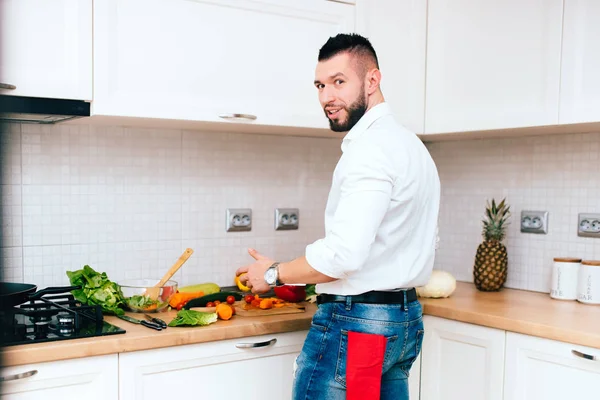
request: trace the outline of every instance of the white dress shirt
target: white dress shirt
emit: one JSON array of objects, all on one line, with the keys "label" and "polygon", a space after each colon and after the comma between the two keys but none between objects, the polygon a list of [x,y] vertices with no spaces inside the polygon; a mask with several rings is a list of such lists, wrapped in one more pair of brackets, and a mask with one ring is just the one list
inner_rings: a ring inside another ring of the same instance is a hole
[{"label": "white dress shirt", "polygon": [[342,143],[342,155],[335,169],[325,212],[325,237],[307,246],[305,255],[308,262],[315,270],[339,280],[316,285],[316,292],[344,295],[360,294],[372,290],[391,290],[421,286],[427,283],[433,268],[440,197],[440,183],[436,167],[427,149],[417,136],[396,122],[387,103],[381,103],[371,108],[346,135]]}]

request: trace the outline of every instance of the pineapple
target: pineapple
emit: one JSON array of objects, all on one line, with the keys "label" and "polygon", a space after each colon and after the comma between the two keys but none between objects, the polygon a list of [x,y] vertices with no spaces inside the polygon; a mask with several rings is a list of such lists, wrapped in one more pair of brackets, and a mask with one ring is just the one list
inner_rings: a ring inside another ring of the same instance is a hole
[{"label": "pineapple", "polygon": [[485,240],[478,246],[473,273],[475,286],[482,291],[498,291],[503,287],[507,277],[507,251],[505,246],[501,242],[505,236],[505,230],[508,223],[506,222],[510,215],[510,207],[506,205],[504,198],[497,206],[493,198],[491,204],[487,202],[486,212],[487,218],[483,220],[483,236]]}]

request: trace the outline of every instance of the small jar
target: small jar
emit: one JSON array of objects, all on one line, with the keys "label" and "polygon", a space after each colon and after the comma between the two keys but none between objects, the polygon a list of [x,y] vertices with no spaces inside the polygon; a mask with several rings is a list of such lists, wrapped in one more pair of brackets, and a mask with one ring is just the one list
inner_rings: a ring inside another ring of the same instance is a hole
[{"label": "small jar", "polygon": [[566,300],[576,300],[578,292],[578,280],[579,272],[582,260],[575,258],[554,258],[550,296],[555,299]]},{"label": "small jar", "polygon": [[577,300],[583,303],[590,304],[600,304],[600,261],[588,260],[582,261],[578,279],[578,293]]}]

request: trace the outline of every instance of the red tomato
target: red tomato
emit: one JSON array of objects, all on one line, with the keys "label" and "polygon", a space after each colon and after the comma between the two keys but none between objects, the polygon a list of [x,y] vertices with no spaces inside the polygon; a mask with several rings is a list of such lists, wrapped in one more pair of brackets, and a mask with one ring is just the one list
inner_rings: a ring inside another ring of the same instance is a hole
[{"label": "red tomato", "polygon": [[208,302],[206,305],[206,307],[215,307],[215,303],[213,302]]},{"label": "red tomato", "polygon": [[232,295],[228,296],[227,295],[226,302],[231,305],[232,304],[236,301],[235,300],[234,296],[230,296]]},{"label": "red tomato", "polygon": [[254,296],[252,295],[247,295],[244,297],[244,301],[248,304],[251,304],[254,299]]}]

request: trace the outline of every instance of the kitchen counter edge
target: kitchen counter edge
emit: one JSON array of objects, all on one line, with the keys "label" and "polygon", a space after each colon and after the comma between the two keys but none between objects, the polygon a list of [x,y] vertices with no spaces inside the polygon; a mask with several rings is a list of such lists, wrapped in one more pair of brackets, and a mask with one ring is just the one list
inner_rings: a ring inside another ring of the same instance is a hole
[{"label": "kitchen counter edge", "polygon": [[[498,292],[479,292],[472,283],[458,282],[456,290],[449,298],[438,299],[420,298],[425,315],[433,316],[519,333],[600,349],[600,306],[585,305],[574,301],[553,300],[547,294],[514,289],[504,289]],[[228,321],[220,321],[209,326],[186,328],[169,328],[159,332],[138,325],[134,325],[110,316],[105,318],[108,322],[126,329],[128,333],[108,336],[5,347],[2,351],[2,366],[12,366],[161,348],[254,336],[291,332],[309,329],[311,320],[317,308],[315,304],[307,304],[306,313],[253,317],[236,317]],[[175,316],[175,311],[162,315],[168,321]]]}]

